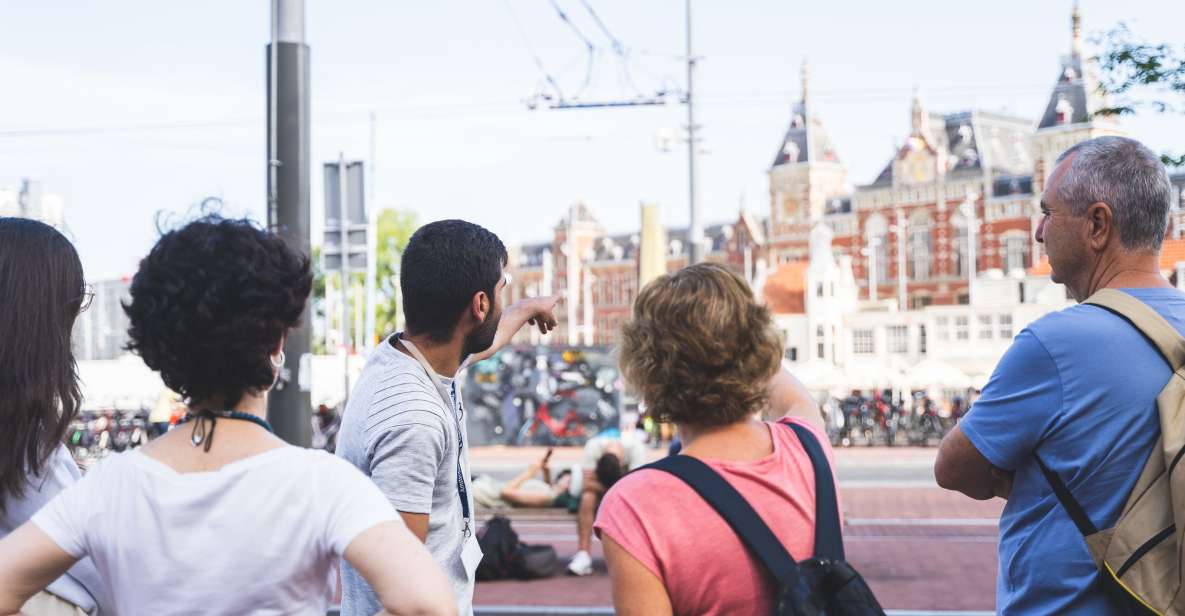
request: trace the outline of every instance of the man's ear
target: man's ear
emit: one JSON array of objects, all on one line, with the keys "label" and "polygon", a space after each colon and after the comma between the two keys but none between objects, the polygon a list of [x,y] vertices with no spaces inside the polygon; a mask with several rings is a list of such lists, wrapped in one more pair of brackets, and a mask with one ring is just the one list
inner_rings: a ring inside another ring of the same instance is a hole
[{"label": "man's ear", "polygon": [[475,320],[479,323],[483,322],[489,314],[491,307],[488,295],[483,291],[476,292],[471,300],[470,311]]},{"label": "man's ear", "polygon": [[1097,202],[1089,206],[1086,213],[1089,246],[1096,251],[1101,251],[1114,239],[1118,239],[1112,209],[1107,203]]}]

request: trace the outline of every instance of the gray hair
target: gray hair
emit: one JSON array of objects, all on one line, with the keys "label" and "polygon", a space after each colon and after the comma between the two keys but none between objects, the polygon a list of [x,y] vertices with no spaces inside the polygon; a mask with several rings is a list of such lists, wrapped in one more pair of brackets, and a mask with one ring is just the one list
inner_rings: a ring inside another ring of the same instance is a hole
[{"label": "gray hair", "polygon": [[1122,245],[1128,250],[1154,252],[1159,250],[1165,237],[1172,190],[1166,169],[1156,154],[1136,140],[1117,136],[1103,136],[1078,143],[1061,154],[1057,160],[1058,165],[1073,155],[1073,161],[1063,176],[1056,192],[1058,199],[1070,205],[1075,215],[1082,215],[1091,204],[1101,202],[1110,206]]}]

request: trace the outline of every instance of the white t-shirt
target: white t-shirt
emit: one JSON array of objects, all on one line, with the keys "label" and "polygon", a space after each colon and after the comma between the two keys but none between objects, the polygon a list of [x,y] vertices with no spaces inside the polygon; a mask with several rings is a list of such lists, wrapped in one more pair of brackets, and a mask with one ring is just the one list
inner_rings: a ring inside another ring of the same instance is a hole
[{"label": "white t-shirt", "polygon": [[111,603],[105,611],[112,614],[303,614],[323,616],[333,596],[336,563],[354,537],[381,522],[402,520],[376,486],[349,464],[325,452],[283,446],[228,464],[217,471],[182,474],[138,451],[109,456],[94,467],[81,481],[63,492],[31,519],[65,551],[75,557],[89,556],[100,573]]}]

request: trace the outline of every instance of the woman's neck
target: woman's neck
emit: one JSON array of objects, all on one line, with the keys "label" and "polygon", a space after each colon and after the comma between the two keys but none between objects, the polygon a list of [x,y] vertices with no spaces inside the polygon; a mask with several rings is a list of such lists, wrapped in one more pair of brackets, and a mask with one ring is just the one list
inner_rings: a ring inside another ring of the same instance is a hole
[{"label": "woman's neck", "polygon": [[205,409],[218,411],[225,410],[232,410],[257,416],[266,419],[267,415],[267,392],[259,392],[257,393],[245,393],[236,405],[231,406],[201,402],[195,402],[188,405],[190,412],[196,413],[197,411]]},{"label": "woman's neck", "polygon": [[677,424],[678,435],[683,444],[682,452],[696,457],[734,461],[753,461],[764,457],[773,452],[772,438],[764,422],[749,418],[722,426],[699,426],[688,424]]}]

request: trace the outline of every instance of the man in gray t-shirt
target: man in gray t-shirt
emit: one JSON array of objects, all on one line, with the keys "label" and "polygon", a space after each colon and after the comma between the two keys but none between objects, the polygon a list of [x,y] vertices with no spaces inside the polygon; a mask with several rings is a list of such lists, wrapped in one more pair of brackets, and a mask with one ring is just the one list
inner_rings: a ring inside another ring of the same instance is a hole
[{"label": "man in gray t-shirt", "polygon": [[[337,453],[369,476],[387,496],[412,531],[422,539],[451,582],[462,615],[471,614],[474,574],[482,555],[476,541],[464,412],[454,378],[468,365],[493,355],[526,323],[536,324],[544,334],[556,327],[553,311],[558,298],[524,299],[502,311],[501,292],[510,280],[504,271],[508,254],[497,236],[478,226],[455,219],[426,224],[413,235],[402,257],[401,283],[407,330],[385,340],[370,357],[344,412]],[[351,567],[342,563],[342,615],[371,615],[382,609],[374,593]]]}]

